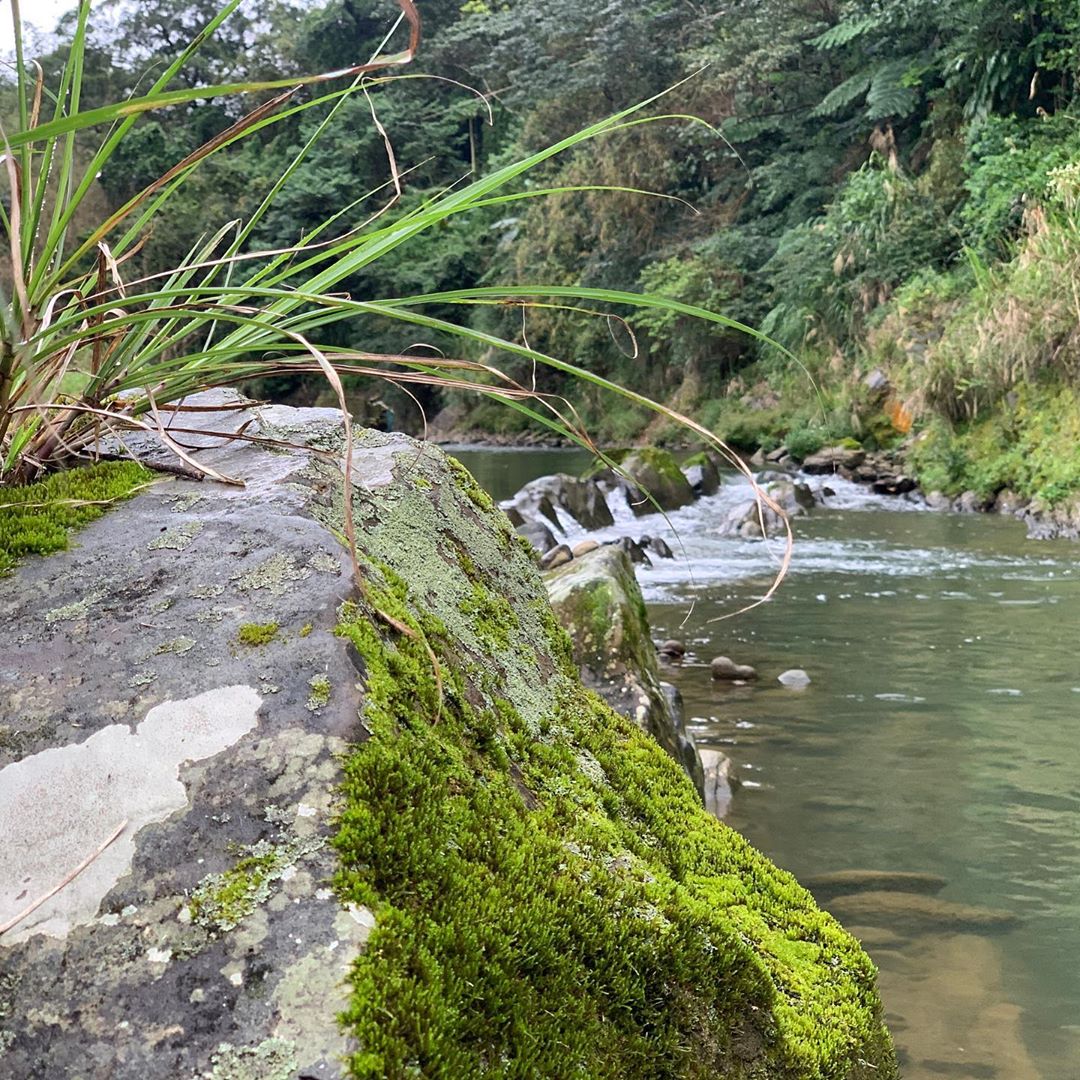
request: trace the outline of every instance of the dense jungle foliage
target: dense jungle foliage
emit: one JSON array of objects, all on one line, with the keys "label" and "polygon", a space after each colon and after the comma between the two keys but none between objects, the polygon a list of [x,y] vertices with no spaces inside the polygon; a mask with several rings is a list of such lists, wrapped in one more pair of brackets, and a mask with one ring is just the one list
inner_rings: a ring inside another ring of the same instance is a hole
[{"label": "dense jungle foliage", "polygon": [[[1075,386],[1080,370],[1080,7],[1072,0],[675,0],[587,5],[567,0],[420,0],[425,32],[419,60],[378,103],[378,118],[405,179],[402,212],[465,180],[667,89],[653,110],[679,116],[585,144],[528,175],[529,188],[617,184],[624,192],[578,191],[484,208],[450,221],[343,285],[356,300],[511,282],[644,290],[710,308],[764,330],[806,365],[746,335],[655,309],[624,324],[592,314],[535,305],[470,308],[476,327],[524,339],[691,413],[737,445],[810,449],[849,436],[871,446],[913,442],[909,459],[932,486],[992,494],[1006,486],[1054,503],[1078,486],[1075,441],[1059,445],[1080,423]],[[397,14],[390,0],[333,0],[324,4],[253,0],[183,70],[182,79],[201,85],[346,67],[373,53]],[[172,198],[134,264],[146,273],[177,263],[200,234],[246,214],[320,121],[303,111],[207,161]],[[359,95],[281,192],[249,243],[283,248],[391,178],[387,148],[366,100]],[[217,9],[213,0],[133,0],[94,16],[93,68],[83,80],[83,108],[134,91]],[[210,99],[144,118],[100,176],[100,201],[114,207],[234,119],[230,99]],[[610,441],[672,437],[659,422],[578,389],[575,401],[595,436]],[[447,404],[458,428],[513,431],[526,420],[494,404],[420,393],[429,417]],[[404,327],[374,327],[357,348],[400,353],[417,344]],[[355,387],[359,413],[382,394],[405,426],[418,427],[420,413],[404,395]],[[261,392],[298,399],[322,388],[312,383],[264,385]],[[541,372],[541,389],[561,391],[558,372]],[[343,212],[341,225],[361,224],[369,208]],[[57,46],[44,63],[59,69],[65,52]]]}]

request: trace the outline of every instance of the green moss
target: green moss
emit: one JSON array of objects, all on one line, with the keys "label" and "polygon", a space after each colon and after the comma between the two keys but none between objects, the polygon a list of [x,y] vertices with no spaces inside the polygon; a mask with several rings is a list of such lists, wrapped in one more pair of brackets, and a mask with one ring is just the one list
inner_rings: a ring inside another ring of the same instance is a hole
[{"label": "green moss", "polygon": [[970,489],[988,500],[1006,488],[1025,498],[1038,499],[1044,507],[1056,506],[1080,490],[1080,396],[1073,389],[1050,386],[1024,387],[1015,393],[1013,404],[1004,403],[975,422],[951,425],[941,420],[931,423],[915,442],[907,459],[924,490],[939,490],[951,496]]},{"label": "green moss", "polygon": [[294,837],[277,844],[262,839],[245,850],[245,854],[232,866],[222,873],[208,875],[191,893],[186,906],[192,924],[217,932],[226,932],[233,929],[271,895],[274,883],[280,880],[287,869],[306,856],[326,845],[322,837]]},{"label": "green moss", "polygon": [[489,495],[481,488],[467,468],[456,459],[448,455],[446,460],[456,485],[474,505],[479,510],[486,513],[492,512],[495,508],[495,504]]},{"label": "green moss", "polygon": [[[554,676],[554,705],[535,731],[509,700],[484,692],[486,669],[464,657],[443,623],[424,610],[400,575],[371,566],[366,573],[369,602],[411,628],[412,635],[385,636],[364,606],[345,605],[338,630],[363,656],[367,689],[363,721],[371,736],[345,761],[344,808],[336,841],[342,863],[337,883],[343,898],[375,909],[378,925],[352,972],[352,997],[343,1021],[360,1046],[349,1063],[355,1077],[587,1076],[592,1077],[764,1076],[797,1079],[895,1076],[891,1048],[880,1019],[872,965],[856,943],[796,883],[703,810],[689,781],[656,744],[561,672]],[[558,653],[565,638],[560,631],[538,647]],[[427,648],[439,656],[441,697]]]},{"label": "green moss", "polygon": [[329,702],[332,689],[330,681],[326,675],[316,675],[309,680],[310,694],[306,704],[307,709],[313,712],[323,707]]},{"label": "green moss", "polygon": [[152,473],[134,462],[107,462],[53,475],[38,483],[24,487],[13,488],[0,486],[0,576],[10,573],[19,560],[29,554],[46,555],[66,549],[70,532],[102,516],[108,504],[129,496],[152,479]]},{"label": "green moss", "polygon": [[252,647],[266,645],[276,638],[280,628],[277,622],[264,623],[266,624],[251,623],[245,624],[240,627],[236,638],[240,644]]},{"label": "green moss", "polygon": [[300,630],[297,635],[301,638],[306,638],[311,634],[314,628],[312,623],[306,623]]}]

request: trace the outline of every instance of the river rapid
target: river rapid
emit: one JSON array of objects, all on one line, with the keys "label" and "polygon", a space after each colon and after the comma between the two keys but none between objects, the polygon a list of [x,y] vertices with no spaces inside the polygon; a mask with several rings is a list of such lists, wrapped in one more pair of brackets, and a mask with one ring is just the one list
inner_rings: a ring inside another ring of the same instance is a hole
[{"label": "river rapid", "polygon": [[[994,516],[939,513],[832,479],[830,505],[794,522],[796,544],[788,576],[772,601],[728,618],[765,594],[777,570],[784,546],[719,537],[715,532],[727,509],[747,499],[746,481],[729,476],[720,492],[670,516],[634,519],[624,506],[608,535],[663,535],[677,555],[638,572],[656,640],[679,637],[688,647],[685,663],[664,673],[682,692],[688,724],[699,744],[719,746],[732,758],[740,783],[726,821],[802,880],[841,870],[912,871],[941,877],[940,899],[1020,916],[1012,930],[946,925],[887,910],[843,918],[878,963],[885,1007],[907,1080],[1076,1080],[1080,1068],[1080,544],[1027,541],[1020,523]],[[457,454],[498,499],[545,472],[578,471],[589,460],[575,451],[470,451]],[[711,681],[708,661],[720,653],[758,668],[760,681],[738,688]],[[787,690],[775,678],[793,666],[806,669],[812,681],[805,690]]]}]

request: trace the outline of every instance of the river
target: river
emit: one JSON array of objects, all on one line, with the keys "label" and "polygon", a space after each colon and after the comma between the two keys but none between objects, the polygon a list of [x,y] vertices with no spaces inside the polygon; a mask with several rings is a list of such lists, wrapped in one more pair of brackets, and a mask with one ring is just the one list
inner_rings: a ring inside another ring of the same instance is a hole
[{"label": "river", "polygon": [[[851,925],[879,966],[882,994],[907,1080],[1075,1080],[1080,1074],[1080,673],[1075,619],[1080,607],[1080,544],[1027,541],[1020,523],[991,516],[934,513],[838,481],[832,507],[795,521],[796,547],[789,574],[774,600],[731,618],[723,618],[761,597],[774,575],[782,547],[717,537],[714,530],[726,507],[746,494],[736,477],[720,493],[672,515],[631,521],[627,510],[609,535],[665,535],[678,557],[638,572],[656,639],[681,638],[689,649],[683,666],[664,673],[681,688],[690,728],[700,744],[720,746],[732,759],[741,782],[726,820],[778,863],[802,878],[848,869],[916,871],[944,878],[940,899],[1017,914],[1021,923],[1007,932],[911,927],[903,916],[875,915]],[[579,470],[589,459],[576,451],[462,451],[458,455],[498,499],[542,473]],[[712,682],[707,662],[718,653],[757,667],[761,679],[738,688]],[[813,682],[803,691],[785,690],[775,676],[792,666],[806,669]]]}]

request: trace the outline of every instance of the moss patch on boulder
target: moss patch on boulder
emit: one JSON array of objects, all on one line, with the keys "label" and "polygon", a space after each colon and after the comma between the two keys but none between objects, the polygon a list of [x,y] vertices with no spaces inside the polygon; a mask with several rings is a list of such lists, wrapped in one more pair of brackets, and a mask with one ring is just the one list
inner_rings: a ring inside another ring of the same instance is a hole
[{"label": "moss patch on boulder", "polygon": [[152,479],[153,474],[135,462],[105,462],[82,468],[54,474],[35,484],[22,487],[0,487],[0,576],[10,573],[19,560],[30,554],[47,555],[67,548],[69,533],[102,516],[109,504],[129,496]]},{"label": "moss patch on boulder", "polygon": [[[421,466],[432,487],[402,484],[367,490],[357,516],[365,566],[364,600],[343,606],[338,631],[356,650],[367,689],[362,718],[368,736],[344,761],[343,804],[336,844],[341,862],[337,885],[343,900],[371,908],[378,920],[365,952],[353,963],[351,1003],[342,1020],[359,1045],[348,1064],[361,1078],[422,1076],[771,1077],[799,1080],[895,1077],[895,1059],[881,1018],[873,965],[859,946],[796,882],[705,811],[680,767],[653,740],[581,687],[564,632],[555,623],[533,565],[512,540],[508,525],[433,456]],[[454,538],[470,538],[464,558]]]}]

